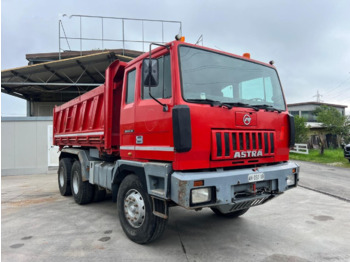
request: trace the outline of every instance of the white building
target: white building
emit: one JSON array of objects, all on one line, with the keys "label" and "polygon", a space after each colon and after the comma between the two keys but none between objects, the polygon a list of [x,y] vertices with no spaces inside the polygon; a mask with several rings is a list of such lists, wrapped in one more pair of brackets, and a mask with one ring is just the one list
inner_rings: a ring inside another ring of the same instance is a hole
[{"label": "white building", "polygon": [[[318,107],[323,106],[327,106],[332,107],[336,109],[340,112],[342,116],[345,116],[345,109],[348,106],[342,105],[334,104],[319,102],[304,102],[300,103],[288,104],[288,110],[292,115],[306,118],[306,124],[310,129],[309,142],[309,146],[317,148],[319,144],[319,131],[323,128],[321,123],[317,122],[317,116],[313,113]],[[325,136],[327,147],[336,146],[338,143],[337,137],[331,134],[328,134]]]}]

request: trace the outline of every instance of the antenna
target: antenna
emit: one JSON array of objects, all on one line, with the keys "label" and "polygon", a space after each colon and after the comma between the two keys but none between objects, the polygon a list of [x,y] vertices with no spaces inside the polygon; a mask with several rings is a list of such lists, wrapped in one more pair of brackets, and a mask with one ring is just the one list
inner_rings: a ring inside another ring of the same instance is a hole
[{"label": "antenna", "polygon": [[201,41],[202,47],[204,45],[203,42],[203,34],[201,35],[200,36],[195,44],[196,45],[200,43]]}]

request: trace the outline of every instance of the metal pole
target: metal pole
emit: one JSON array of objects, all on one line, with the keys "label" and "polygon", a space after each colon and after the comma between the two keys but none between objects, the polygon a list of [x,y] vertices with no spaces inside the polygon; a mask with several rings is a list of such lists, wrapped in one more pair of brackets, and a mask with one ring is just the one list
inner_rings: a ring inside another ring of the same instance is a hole
[{"label": "metal pole", "polygon": [[124,52],[125,48],[125,44],[124,39],[125,41],[124,36],[124,19],[122,19],[122,30],[123,44],[123,56],[125,53]]},{"label": "metal pole", "polygon": [[164,43],[164,24],[162,20],[162,43]]},{"label": "metal pole", "polygon": [[59,60],[61,60],[61,48],[60,41],[61,37],[60,32],[60,25],[61,21],[60,19],[58,24],[59,30]]},{"label": "metal pole", "polygon": [[80,56],[82,56],[82,19],[80,15]]},{"label": "metal pole", "polygon": [[142,41],[143,53],[144,51],[144,22],[142,19]]},{"label": "metal pole", "polygon": [[104,29],[103,18],[101,18],[102,24],[102,51],[104,48]]}]

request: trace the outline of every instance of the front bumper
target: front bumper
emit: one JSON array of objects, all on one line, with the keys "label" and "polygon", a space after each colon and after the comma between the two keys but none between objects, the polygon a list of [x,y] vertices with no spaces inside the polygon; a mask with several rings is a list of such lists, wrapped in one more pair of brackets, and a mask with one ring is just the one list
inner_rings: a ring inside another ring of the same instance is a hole
[{"label": "front bumper", "polygon": [[[263,203],[275,196],[291,188],[296,187],[299,175],[299,166],[292,162],[287,162],[274,165],[260,167],[255,169],[251,168],[229,170],[217,169],[217,171],[195,172],[174,172],[171,177],[171,200],[183,207],[191,209],[203,207],[226,205],[239,205],[241,209],[246,207]],[[205,203],[193,204],[191,200],[191,189],[204,188],[208,187],[212,188],[212,200]],[[254,174],[263,173],[264,179],[261,181],[252,182],[248,180],[248,176]],[[287,176],[295,173],[295,184],[287,186]],[[203,180],[203,186],[195,187],[193,182]]]}]

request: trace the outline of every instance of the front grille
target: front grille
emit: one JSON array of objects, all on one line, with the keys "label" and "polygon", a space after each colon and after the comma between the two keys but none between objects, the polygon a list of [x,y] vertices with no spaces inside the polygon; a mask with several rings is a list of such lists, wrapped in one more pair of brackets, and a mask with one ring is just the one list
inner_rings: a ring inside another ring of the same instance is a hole
[{"label": "front grille", "polygon": [[216,130],[212,130],[212,160],[242,159],[249,158],[256,158],[269,156],[273,156],[275,153],[275,131],[248,131]]}]

